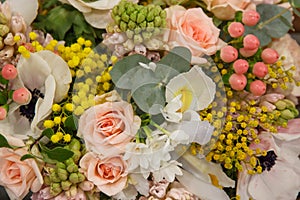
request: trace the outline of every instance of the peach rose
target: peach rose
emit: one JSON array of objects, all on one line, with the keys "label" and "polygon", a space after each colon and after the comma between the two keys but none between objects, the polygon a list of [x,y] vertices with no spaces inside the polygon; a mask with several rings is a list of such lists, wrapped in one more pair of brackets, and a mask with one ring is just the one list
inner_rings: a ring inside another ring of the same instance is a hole
[{"label": "peach rose", "polygon": [[236,10],[237,11],[241,11],[249,9],[254,10],[256,9],[256,7],[254,3],[253,4],[251,0],[204,0],[205,4],[207,5],[207,9],[213,13],[216,17],[222,20],[230,20],[234,18]]},{"label": "peach rose", "polygon": [[226,45],[219,37],[220,30],[214,25],[212,19],[205,14],[201,8],[197,8],[185,9],[184,7],[176,5],[177,6],[172,6],[166,9],[167,15],[167,27],[170,29],[169,34],[169,44],[171,48],[178,46],[183,46],[189,48],[192,53],[193,57],[199,57],[203,55],[212,55],[223,46]]},{"label": "peach rose", "polygon": [[[18,148],[14,150],[7,148],[0,148],[0,183],[6,190],[11,199],[23,199],[29,192],[30,189],[33,192],[37,192],[41,187],[43,183],[43,179],[40,172],[41,170],[38,165],[34,159],[29,159],[22,161],[19,159],[24,155],[29,153],[25,148]],[[9,145],[21,147],[25,145],[22,140],[9,136],[5,136],[8,141]]]},{"label": "peach rose", "polygon": [[78,135],[85,140],[87,149],[88,149],[102,155],[107,156],[117,155],[125,151],[125,146],[135,135],[141,124],[141,120],[138,116],[134,115],[133,110],[131,104],[124,101],[120,101],[118,102],[106,102],[102,104],[96,105],[86,110],[84,114],[80,117],[78,131]]},{"label": "peach rose", "polygon": [[121,156],[110,157],[102,159],[93,152],[89,152],[82,157],[79,164],[83,173],[84,173],[88,180],[95,184],[99,190],[109,196],[115,195],[123,190],[126,184],[127,180],[127,163],[123,160]]}]

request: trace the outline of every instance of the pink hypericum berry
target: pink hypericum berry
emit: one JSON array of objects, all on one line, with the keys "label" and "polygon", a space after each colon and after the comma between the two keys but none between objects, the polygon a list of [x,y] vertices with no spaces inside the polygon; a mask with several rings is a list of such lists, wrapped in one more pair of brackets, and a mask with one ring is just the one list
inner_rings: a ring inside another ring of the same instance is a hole
[{"label": "pink hypericum berry", "polygon": [[262,78],[266,76],[268,72],[268,67],[262,62],[258,62],[254,64],[253,69],[252,71],[254,75],[260,78]]},{"label": "pink hypericum berry", "polygon": [[10,64],[6,64],[2,69],[1,73],[3,78],[8,79],[6,80],[11,80],[15,79],[18,73],[17,74],[17,70],[14,65]]},{"label": "pink hypericum berry", "polygon": [[243,48],[240,48],[239,51],[242,56],[248,58],[246,57],[250,57],[254,55],[258,50],[258,48],[251,50]]},{"label": "pink hypericum berry", "polygon": [[249,34],[245,36],[243,40],[243,45],[245,49],[252,50],[256,49],[260,46],[260,42],[258,38],[254,35],[253,34]]},{"label": "pink hypericum berry", "polygon": [[279,56],[277,51],[271,48],[267,48],[263,50],[261,54],[261,56],[264,62],[268,64],[272,64],[276,62],[278,60]]},{"label": "pink hypericum berry", "polygon": [[246,73],[249,67],[249,65],[247,61],[243,59],[239,59],[237,60],[233,63],[233,67],[236,74],[242,74]]},{"label": "pink hypericum berry", "polygon": [[250,90],[252,94],[256,96],[260,96],[264,94],[265,94],[266,90],[266,84],[260,80],[256,80],[250,83]]},{"label": "pink hypericum berry", "polygon": [[244,10],[242,17],[242,21],[245,25],[250,26],[255,26],[258,22],[260,19],[260,14],[257,12],[253,10],[246,10],[245,12]]},{"label": "pink hypericum berry", "polygon": [[6,118],[7,114],[7,112],[5,108],[1,107],[0,108],[0,120],[4,120]]},{"label": "pink hypericum berry", "polygon": [[235,73],[231,75],[229,79],[229,83],[232,89],[239,91],[244,89],[247,84],[247,79],[245,75],[241,74],[235,74]]},{"label": "pink hypericum berry", "polygon": [[28,104],[31,98],[31,93],[25,88],[20,88],[18,89],[13,92],[13,97],[12,97],[15,102],[21,105],[25,105]]},{"label": "pink hypericum berry", "polygon": [[244,25],[242,23],[238,22],[232,22],[228,27],[228,31],[231,37],[236,38],[242,36],[244,33]]},{"label": "pink hypericum berry", "polygon": [[238,53],[237,49],[229,45],[227,46],[226,46],[221,49],[220,56],[223,61],[227,63],[229,63],[235,61],[238,57]]}]

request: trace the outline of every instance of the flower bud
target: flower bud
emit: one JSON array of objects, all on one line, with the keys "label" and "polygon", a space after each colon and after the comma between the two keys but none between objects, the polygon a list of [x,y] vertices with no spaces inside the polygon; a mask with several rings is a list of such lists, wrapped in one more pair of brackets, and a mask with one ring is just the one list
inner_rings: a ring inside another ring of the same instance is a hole
[{"label": "flower bud", "polygon": [[7,64],[3,66],[1,73],[3,78],[7,80],[11,80],[15,79],[18,73],[16,67],[14,65],[10,64]]},{"label": "flower bud", "polygon": [[52,183],[50,187],[51,187],[50,190],[50,194],[54,196],[55,196],[62,192],[62,190],[59,183]]},{"label": "flower bud", "polygon": [[0,13],[0,24],[5,24],[9,21],[8,20],[5,15],[1,12]]},{"label": "flower bud", "polygon": [[71,173],[69,177],[70,182],[74,184],[79,183],[79,178],[77,173]]},{"label": "flower bud", "polygon": [[287,104],[282,100],[280,100],[276,102],[275,105],[278,110],[284,110],[287,106]]},{"label": "flower bud", "polygon": [[75,138],[72,138],[71,142],[69,144],[70,149],[73,150],[80,150],[81,146],[81,144],[79,140]]},{"label": "flower bud", "polygon": [[71,158],[67,159],[66,161],[64,161],[67,166],[73,164],[74,164],[74,160]]},{"label": "flower bud", "polygon": [[14,54],[14,47],[10,46],[6,46],[5,48],[0,51],[0,59],[4,60],[6,59],[10,59]]},{"label": "flower bud", "polygon": [[12,99],[17,103],[21,105],[25,105],[29,103],[31,99],[31,94],[25,87],[17,89],[13,92],[13,96]]},{"label": "flower bud", "polygon": [[287,120],[294,119],[294,114],[288,109],[286,109],[282,111],[281,112],[280,118],[281,116],[282,118]]},{"label": "flower bud", "polygon": [[121,17],[122,21],[127,22],[129,21],[129,15],[128,17],[127,13],[123,13]]},{"label": "flower bud", "polygon": [[130,30],[134,30],[136,27],[136,23],[130,20],[128,23],[128,27]]},{"label": "flower bud", "polygon": [[71,173],[79,171],[78,170],[78,166],[74,163],[72,164],[67,166],[67,171]]},{"label": "flower bud", "polygon": [[80,189],[82,189],[84,191],[90,191],[94,188],[94,184],[92,182],[88,181],[84,181],[79,184]]},{"label": "flower bud", "polygon": [[11,21],[11,28],[13,33],[15,34],[19,32],[25,32],[26,26],[26,24],[22,16],[12,16]]},{"label": "flower bud", "polygon": [[160,27],[161,23],[162,25],[162,21],[161,17],[157,16],[154,18],[154,23],[155,27]]},{"label": "flower bud", "polygon": [[71,185],[73,184],[68,180],[65,181],[62,181],[61,184],[61,188],[66,191],[67,190],[69,190]]},{"label": "flower bud", "polygon": [[133,22],[137,22],[137,16],[138,12],[136,11],[135,11],[130,14],[130,18]]},{"label": "flower bud", "polygon": [[8,33],[8,34],[4,40],[4,44],[7,45],[12,46],[16,43],[14,39],[14,37],[12,33]]},{"label": "flower bud", "polygon": [[77,192],[77,187],[74,185],[72,185],[70,189],[68,190],[70,191],[66,191],[65,193],[68,197],[72,197],[71,198],[76,196]]},{"label": "flower bud", "polygon": [[78,150],[73,150],[74,155],[72,157],[75,163],[77,163],[79,160],[81,156],[81,152]]},{"label": "flower bud", "polygon": [[59,168],[57,170],[57,174],[61,181],[66,181],[68,178],[68,174],[67,170]]},{"label": "flower bud", "polygon": [[78,178],[79,182],[83,182],[84,181],[86,177],[81,173],[76,174],[78,175]]},{"label": "flower bud", "polygon": [[9,34],[9,27],[6,25],[0,24],[0,36],[2,37],[6,35],[8,32]]},{"label": "flower bud", "polygon": [[61,182],[61,180],[58,175],[58,174],[54,172],[50,174],[50,178],[51,182],[57,183]]},{"label": "flower bud", "polygon": [[51,182],[50,177],[48,176],[44,176],[44,183],[46,186],[50,186]]},{"label": "flower bud", "polygon": [[291,100],[287,99],[283,99],[283,100],[286,104],[287,108],[291,109],[297,107],[295,105]]},{"label": "flower bud", "polygon": [[143,39],[141,35],[134,35],[134,36],[133,40],[134,44],[139,44],[143,42]]},{"label": "flower bud", "polygon": [[65,164],[61,162],[57,162],[56,165],[57,168],[66,169],[66,165]]},{"label": "flower bud", "polygon": [[152,32],[148,32],[144,31],[143,33],[142,31],[142,36],[144,40],[149,40],[151,38],[152,34]]},{"label": "flower bud", "polygon": [[126,23],[122,21],[120,23],[120,28],[124,33],[127,29],[127,23]]},{"label": "flower bud", "polygon": [[155,17],[154,12],[152,9],[148,14],[146,18],[147,21],[149,22],[153,21]]},{"label": "flower bud", "polygon": [[7,110],[1,106],[0,109],[0,120],[4,120],[6,118],[7,114]]},{"label": "flower bud", "polygon": [[137,20],[135,21],[139,24],[145,21],[145,15],[141,12],[137,15]]}]

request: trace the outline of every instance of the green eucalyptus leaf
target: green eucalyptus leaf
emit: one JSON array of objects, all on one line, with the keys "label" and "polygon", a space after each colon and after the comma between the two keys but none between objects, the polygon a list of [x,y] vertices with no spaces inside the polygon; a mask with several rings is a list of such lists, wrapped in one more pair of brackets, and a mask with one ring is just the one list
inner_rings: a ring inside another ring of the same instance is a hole
[{"label": "green eucalyptus leaf", "polygon": [[155,115],[160,113],[160,109],[165,106],[165,87],[163,87],[159,84],[155,83],[157,84],[149,83],[151,84],[145,84],[133,91],[132,96],[135,102],[139,108],[143,111],[152,115]]},{"label": "green eucalyptus leaf", "polygon": [[160,64],[164,64],[175,69],[176,70],[180,73],[183,72],[187,72],[190,68],[191,57],[192,57],[190,50],[184,47],[175,47],[165,56],[159,61]]},{"label": "green eucalyptus leaf", "polygon": [[0,135],[0,149],[2,147],[13,148],[11,145],[10,146],[6,138],[1,134]]},{"label": "green eucalyptus leaf", "polygon": [[52,128],[48,128],[44,130],[43,129],[42,135],[48,137],[50,139],[53,134],[54,136],[54,130]]},{"label": "green eucalyptus leaf", "polygon": [[56,147],[52,149],[47,148],[45,145],[41,144],[40,145],[42,152],[42,153],[46,154],[48,158],[61,162],[62,162],[72,157],[74,154],[73,152],[69,150],[62,147]]},{"label": "green eucalyptus leaf", "polygon": [[293,8],[293,12],[298,16],[300,17],[300,12],[297,8]]},{"label": "green eucalyptus leaf", "polygon": [[290,5],[294,8],[300,8],[300,1],[298,0],[289,0]]},{"label": "green eucalyptus leaf", "polygon": [[[144,56],[137,54],[134,55],[128,56],[117,62],[114,66],[110,72],[111,77],[114,84],[123,89],[131,89],[131,87],[128,88],[128,84],[129,85],[132,83],[127,83],[126,81],[128,77],[126,74],[127,73],[134,68],[136,68],[139,66],[139,62],[141,62],[147,64],[151,61]],[[125,75],[126,76],[122,78],[126,79],[124,80],[120,80],[122,76],[123,76]],[[120,84],[117,83],[120,81],[122,81],[122,84],[124,84],[124,86]]]},{"label": "green eucalyptus leaf", "polygon": [[182,72],[180,72],[172,67],[170,67],[164,64],[158,63],[155,71],[155,74],[163,85],[165,86],[170,80],[176,76],[181,73]]},{"label": "green eucalyptus leaf", "polygon": [[23,155],[20,159],[22,161],[27,160],[25,159],[35,158],[35,156],[31,154],[27,154]]},{"label": "green eucalyptus leaf", "polygon": [[253,27],[249,27],[245,26],[246,28],[245,34],[247,34],[251,33],[255,35],[259,38],[261,45],[261,46],[265,46],[269,44],[270,43],[272,38],[279,38],[283,36],[289,31],[292,26],[292,15],[290,11],[277,5],[261,4],[257,6],[257,10],[260,14],[260,20],[258,24],[257,25]]}]

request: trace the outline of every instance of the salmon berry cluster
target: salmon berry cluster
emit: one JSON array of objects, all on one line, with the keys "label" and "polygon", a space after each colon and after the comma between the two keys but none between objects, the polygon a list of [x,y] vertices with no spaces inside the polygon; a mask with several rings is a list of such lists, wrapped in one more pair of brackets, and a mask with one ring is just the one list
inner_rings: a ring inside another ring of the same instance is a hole
[{"label": "salmon berry cluster", "polygon": [[243,12],[241,22],[236,21],[230,22],[226,30],[232,39],[233,40],[229,41],[227,46],[223,47],[220,51],[220,58],[222,62],[221,66],[226,68],[227,76],[224,77],[229,79],[223,82],[227,82],[233,90],[237,91],[241,91],[245,90],[250,91],[253,95],[258,96],[265,94],[267,87],[266,81],[264,79],[268,74],[268,65],[274,64],[279,58],[278,53],[273,49],[269,48],[262,50],[260,46],[260,40],[253,34],[249,34],[245,32],[245,26],[255,26],[259,22],[260,18],[259,13],[253,10],[250,10]]}]

